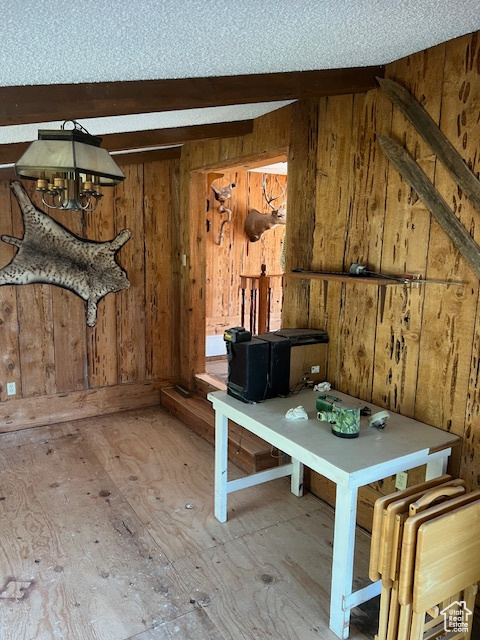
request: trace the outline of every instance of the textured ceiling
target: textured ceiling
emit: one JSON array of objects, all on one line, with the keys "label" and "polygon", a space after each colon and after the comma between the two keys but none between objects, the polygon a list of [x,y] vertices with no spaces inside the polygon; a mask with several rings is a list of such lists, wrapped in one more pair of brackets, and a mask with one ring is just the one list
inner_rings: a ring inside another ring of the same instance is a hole
[{"label": "textured ceiling", "polygon": [[[225,122],[232,122],[257,118],[266,113],[290,104],[291,100],[275,102],[228,106],[144,114],[86,119],[81,120],[82,126],[93,135],[103,135],[111,133],[137,131],[153,129],[160,129]],[[8,126],[0,127],[0,144],[37,140],[38,129],[59,129],[63,122],[48,122],[48,123]],[[72,128],[71,124],[66,128]]]},{"label": "textured ceiling", "polygon": [[0,71],[0,86],[168,78],[195,77],[351,67],[384,64],[422,49],[480,28],[479,0],[234,0],[81,0],[23,0],[3,3],[0,36],[3,56]]},{"label": "textured ceiling", "polygon": [[248,170],[251,172],[264,173],[269,173],[283,175],[287,175],[287,171],[288,163],[286,162],[277,162],[279,163],[270,164],[260,167]]},{"label": "textured ceiling", "polygon": [[[235,75],[381,65],[455,37],[480,29],[479,0],[235,0],[81,0],[23,0],[3,3],[0,30],[2,57],[0,68],[0,86],[43,84],[64,84],[115,81]],[[184,126],[252,118],[279,107],[282,102],[258,105],[244,105],[139,116],[124,116],[81,122],[92,133],[101,133]],[[38,126],[0,127],[0,144],[35,139]]]}]

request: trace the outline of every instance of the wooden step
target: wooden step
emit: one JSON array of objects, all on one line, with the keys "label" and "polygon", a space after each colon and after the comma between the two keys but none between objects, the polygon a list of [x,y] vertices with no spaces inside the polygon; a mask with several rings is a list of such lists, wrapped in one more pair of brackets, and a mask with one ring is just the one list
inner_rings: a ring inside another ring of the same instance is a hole
[{"label": "wooden step", "polygon": [[[215,437],[215,418],[214,411],[209,401],[197,395],[185,397],[172,387],[161,389],[161,406],[189,427],[196,433],[213,445]],[[271,445],[229,420],[229,444],[228,451],[229,459],[248,474],[254,473],[279,465],[278,451],[272,454]]]},{"label": "wooden step", "polygon": [[208,393],[219,390],[226,391],[226,385],[222,382],[207,373],[200,374],[196,374],[195,378],[197,394],[206,399],[208,394]]}]

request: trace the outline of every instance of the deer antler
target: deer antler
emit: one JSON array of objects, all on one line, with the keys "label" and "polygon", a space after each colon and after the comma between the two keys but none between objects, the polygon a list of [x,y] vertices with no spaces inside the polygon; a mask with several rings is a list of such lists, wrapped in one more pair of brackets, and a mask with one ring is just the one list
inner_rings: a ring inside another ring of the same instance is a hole
[{"label": "deer antler", "polygon": [[[270,189],[270,193],[267,195],[266,174],[262,174],[262,189],[265,200],[268,206],[275,210],[275,208],[271,203],[277,200],[282,197],[282,205],[277,209],[285,209],[286,191],[287,187],[286,183],[283,187],[278,178],[278,175],[275,176],[275,179]],[[278,187],[282,193],[274,197],[275,190]]]}]

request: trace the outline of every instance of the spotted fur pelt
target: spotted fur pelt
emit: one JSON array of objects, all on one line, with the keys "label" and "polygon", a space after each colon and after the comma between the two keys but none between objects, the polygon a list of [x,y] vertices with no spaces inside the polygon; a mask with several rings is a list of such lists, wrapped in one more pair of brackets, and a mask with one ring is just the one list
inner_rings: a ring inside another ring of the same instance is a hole
[{"label": "spotted fur pelt", "polygon": [[18,248],[17,252],[9,264],[0,270],[0,285],[16,285],[40,283],[58,285],[75,293],[87,302],[87,326],[94,327],[97,321],[97,303],[107,294],[125,289],[130,286],[126,272],[115,262],[115,255],[131,236],[130,231],[125,229],[109,242],[98,242],[86,240],[77,236],[35,206],[19,182],[12,182],[11,187],[19,203],[24,223],[24,239],[3,235],[1,240]]}]

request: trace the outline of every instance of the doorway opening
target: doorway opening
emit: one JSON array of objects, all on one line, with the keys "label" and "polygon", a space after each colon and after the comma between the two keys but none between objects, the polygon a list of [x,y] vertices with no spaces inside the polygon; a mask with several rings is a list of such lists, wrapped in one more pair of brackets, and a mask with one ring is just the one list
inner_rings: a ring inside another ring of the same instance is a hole
[{"label": "doorway opening", "polygon": [[285,156],[262,166],[227,168],[218,173],[208,174],[207,187],[209,191],[207,199],[206,268],[206,373],[225,384],[228,376],[228,367],[225,344],[223,336],[225,330],[232,327],[243,326],[254,334],[277,330],[281,327],[283,297],[284,248],[286,223],[287,181],[287,160]]}]

